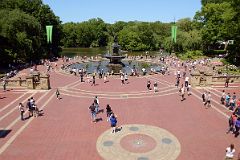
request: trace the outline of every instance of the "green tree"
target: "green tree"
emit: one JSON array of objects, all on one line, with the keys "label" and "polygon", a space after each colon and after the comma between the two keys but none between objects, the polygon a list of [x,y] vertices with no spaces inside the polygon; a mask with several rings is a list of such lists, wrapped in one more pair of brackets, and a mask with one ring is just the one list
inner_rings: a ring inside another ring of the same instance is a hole
[{"label": "green tree", "polygon": [[235,14],[236,14],[232,8],[230,3],[225,2],[218,4],[210,3],[206,5],[202,8],[201,12],[197,13],[196,20],[202,23],[202,27],[201,31],[203,43],[206,49],[207,49],[212,46],[215,46],[217,41],[225,41],[233,38],[233,32],[232,27],[236,26],[236,25],[232,18],[233,18]]},{"label": "green tree", "polygon": [[[1,14],[3,14],[0,18],[1,23],[2,21],[1,32],[2,36],[0,42],[1,49],[4,53],[5,57],[7,57],[10,64],[10,57],[14,57],[21,58],[21,62],[38,60],[41,58],[50,56],[49,55],[50,50],[53,55],[57,56],[61,45],[60,41],[62,37],[62,29],[61,22],[58,17],[54,15],[54,14],[48,5],[44,5],[41,0],[0,0],[0,6]],[[53,25],[53,41],[51,45],[46,44],[46,25]],[[11,30],[16,36],[11,39],[10,40],[11,35],[7,32],[11,32],[2,26],[8,25],[12,27]],[[9,21],[4,14],[9,15]],[[9,39],[6,43],[3,39]],[[14,20],[14,15],[16,17]],[[24,56],[22,55],[27,54]]]},{"label": "green tree", "polygon": [[187,32],[191,31],[193,28],[192,23],[193,23],[190,18],[185,18],[178,20],[177,25],[179,30]]},{"label": "green tree", "polygon": [[203,6],[208,4],[211,3],[222,3],[228,1],[226,0],[201,0],[201,2]]},{"label": "green tree", "polygon": [[0,45],[5,48],[4,51],[8,53],[9,57],[19,60],[23,61],[27,60],[31,60],[38,57],[37,52],[41,45],[40,38],[40,25],[38,21],[33,17],[19,10],[16,9],[11,11],[7,10],[0,10],[0,27],[1,25],[0,32],[0,36],[6,40],[7,42],[7,46],[3,44]]}]

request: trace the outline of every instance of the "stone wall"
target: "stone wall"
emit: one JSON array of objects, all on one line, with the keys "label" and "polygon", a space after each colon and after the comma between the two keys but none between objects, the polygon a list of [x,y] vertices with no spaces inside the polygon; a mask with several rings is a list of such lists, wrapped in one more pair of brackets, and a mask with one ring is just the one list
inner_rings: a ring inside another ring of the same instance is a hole
[{"label": "stone wall", "polygon": [[229,83],[239,83],[240,81],[240,75],[236,75],[224,76],[220,75],[222,76],[216,76],[209,72],[205,71],[197,71],[192,73],[191,72],[191,77],[190,82],[193,87],[200,86],[200,87],[203,86],[211,86],[215,84],[223,84],[225,83],[227,78],[230,78]]},{"label": "stone wall", "polygon": [[[212,80],[213,84],[215,82],[225,82],[227,78],[227,76],[214,76],[213,75]],[[234,76],[228,76],[230,78],[229,82],[232,83],[236,82],[240,82],[240,75],[236,76],[238,75]]]},{"label": "stone wall", "polygon": [[11,79],[7,80],[7,82],[8,86],[13,87],[25,87],[29,89],[41,89],[46,90],[50,89],[50,78],[49,78],[50,76],[45,74],[41,74],[37,72],[34,72],[36,73],[30,75],[25,78],[27,79],[21,79],[23,78],[19,77],[15,79]]}]

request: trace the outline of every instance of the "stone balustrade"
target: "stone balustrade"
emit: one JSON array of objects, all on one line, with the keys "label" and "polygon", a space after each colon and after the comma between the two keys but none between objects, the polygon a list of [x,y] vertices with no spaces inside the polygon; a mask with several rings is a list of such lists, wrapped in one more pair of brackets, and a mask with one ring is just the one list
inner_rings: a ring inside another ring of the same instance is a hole
[{"label": "stone balustrade", "polygon": [[221,84],[225,83],[227,78],[229,78],[229,83],[236,83],[240,82],[240,75],[233,75],[225,76],[221,75],[217,76],[212,74],[211,72],[200,70],[201,71],[196,71],[191,73],[191,77],[190,82],[193,87],[200,86],[211,86],[215,84]]},{"label": "stone balustrade", "polygon": [[19,77],[15,79],[11,79],[7,80],[7,82],[8,86],[13,87],[25,87],[29,89],[40,89],[46,90],[50,89],[50,76],[46,74],[40,74],[39,72],[35,72],[26,77],[26,79],[21,79],[23,78]]}]

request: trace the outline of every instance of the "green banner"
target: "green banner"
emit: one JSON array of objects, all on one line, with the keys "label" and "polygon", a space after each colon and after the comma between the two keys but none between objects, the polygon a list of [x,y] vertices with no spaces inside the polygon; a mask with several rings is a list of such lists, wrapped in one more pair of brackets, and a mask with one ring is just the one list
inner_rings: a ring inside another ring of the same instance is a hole
[{"label": "green banner", "polygon": [[52,43],[52,32],[53,26],[52,25],[48,25],[47,27],[46,25],[47,39],[47,43]]},{"label": "green banner", "polygon": [[172,37],[171,35],[172,41],[174,41],[176,44],[177,36],[177,26],[175,25],[173,25],[171,29],[171,33]]}]

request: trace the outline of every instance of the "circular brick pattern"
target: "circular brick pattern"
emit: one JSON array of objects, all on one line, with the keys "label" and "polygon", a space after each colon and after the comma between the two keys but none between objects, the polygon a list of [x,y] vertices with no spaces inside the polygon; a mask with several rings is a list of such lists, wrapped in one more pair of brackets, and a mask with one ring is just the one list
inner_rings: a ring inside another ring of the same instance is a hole
[{"label": "circular brick pattern", "polygon": [[122,138],[120,142],[121,147],[131,152],[136,153],[143,153],[148,152],[152,150],[156,147],[156,141],[154,139],[147,135],[143,134],[130,134],[132,135],[128,135]]},{"label": "circular brick pattern", "polygon": [[[110,160],[114,159],[119,160],[160,160],[176,160],[181,151],[181,147],[179,142],[177,138],[172,134],[166,130],[158,127],[146,125],[133,124],[131,125],[125,125],[121,126],[122,130],[116,133],[111,133],[111,129],[108,130],[101,134],[98,139],[96,145],[97,150],[101,157],[106,160]],[[107,145],[111,142],[111,145]]]}]

